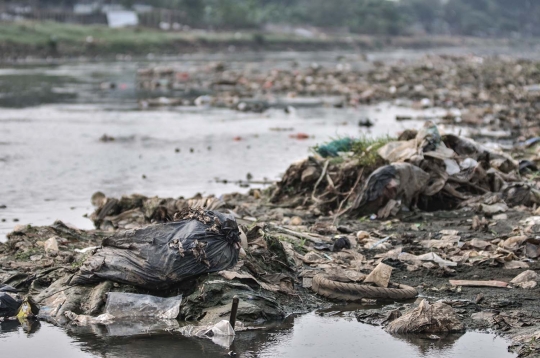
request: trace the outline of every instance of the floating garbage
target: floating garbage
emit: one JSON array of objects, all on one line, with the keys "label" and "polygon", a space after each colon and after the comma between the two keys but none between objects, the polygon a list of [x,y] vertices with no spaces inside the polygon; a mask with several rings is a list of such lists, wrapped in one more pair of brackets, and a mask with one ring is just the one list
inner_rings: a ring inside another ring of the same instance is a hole
[{"label": "floating garbage", "polygon": [[132,336],[151,332],[166,331],[171,331],[180,328],[176,319],[179,314],[182,296],[164,298],[150,295],[118,292],[108,292],[104,313],[97,316],[93,316],[82,314],[77,314],[71,311],[65,311],[64,316],[74,325],[81,326],[98,325],[104,325],[108,336]]},{"label": "floating garbage", "polygon": [[[195,337],[212,339],[213,343],[217,344],[228,349],[233,342],[235,335],[235,330],[236,318],[239,302],[239,297],[234,296],[231,309],[230,317],[229,321],[225,320],[222,320],[211,326],[200,326],[190,325],[179,328],[180,333],[187,337]],[[238,329],[244,329],[243,325]]]}]

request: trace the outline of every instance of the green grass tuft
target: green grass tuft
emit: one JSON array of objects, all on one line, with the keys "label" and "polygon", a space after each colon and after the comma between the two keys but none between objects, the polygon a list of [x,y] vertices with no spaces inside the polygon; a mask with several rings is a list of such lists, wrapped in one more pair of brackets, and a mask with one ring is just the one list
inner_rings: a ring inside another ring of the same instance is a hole
[{"label": "green grass tuft", "polygon": [[16,260],[21,261],[27,261],[31,258],[29,257],[42,253],[44,253],[38,249],[34,248],[32,248],[24,252],[18,251],[15,256]]},{"label": "green grass tuft", "polygon": [[75,269],[79,269],[89,256],[93,255],[92,254],[91,252],[88,252],[83,255],[79,259],[74,261],[71,263],[71,267]]},{"label": "green grass tuft", "polygon": [[369,137],[363,137],[355,141],[352,146],[353,155],[359,159],[359,164],[366,166],[373,166],[382,161],[382,158],[378,155],[377,151],[386,144],[390,142],[397,140],[390,136],[384,136],[382,137],[373,138]]}]

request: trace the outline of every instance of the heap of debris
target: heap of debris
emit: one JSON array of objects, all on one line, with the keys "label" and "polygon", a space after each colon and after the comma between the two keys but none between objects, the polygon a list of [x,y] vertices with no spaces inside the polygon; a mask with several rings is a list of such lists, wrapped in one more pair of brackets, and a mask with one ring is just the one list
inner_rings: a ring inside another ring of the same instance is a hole
[{"label": "heap of debris", "polygon": [[[271,201],[283,205],[308,208],[326,215],[340,216],[346,213],[355,217],[375,214],[379,219],[398,214],[402,209],[413,211],[419,209],[425,211],[450,210],[468,206],[488,215],[502,214],[509,207],[521,206],[536,207],[540,202],[540,194],[535,181],[534,163],[525,161],[519,163],[506,153],[486,147],[468,138],[451,134],[441,135],[438,128],[429,120],[420,131],[408,131],[406,140],[391,141],[370,147],[363,151],[347,153],[337,158],[324,158],[314,156],[290,166],[272,194]],[[377,156],[366,161],[367,156]]]},{"label": "heap of debris", "polygon": [[299,97],[324,97],[333,96],[335,100],[320,101],[319,105],[332,105],[338,107],[354,106],[393,100],[396,104],[420,108],[438,107],[448,109],[448,113],[441,119],[445,123],[471,127],[476,130],[492,127],[501,135],[515,138],[522,135],[526,139],[540,135],[540,126],[534,121],[540,113],[537,104],[540,94],[540,71],[537,61],[495,57],[489,58],[470,56],[437,56],[433,55],[414,62],[385,63],[376,61],[363,63],[365,70],[356,68],[347,63],[339,62],[333,67],[325,68],[315,63],[307,68],[300,68],[295,63],[291,69],[282,68],[262,71],[258,68],[227,69],[223,62],[195,68],[152,67],[138,70],[138,82],[140,87],[146,89],[182,91],[184,96],[149,98],[140,102],[141,107],[197,105],[201,106],[208,105],[226,107],[244,111],[262,112],[270,107],[282,107],[304,105],[313,105],[312,101],[304,101]]},{"label": "heap of debris", "polygon": [[97,230],[82,231],[58,222],[48,227],[18,226],[0,247],[0,300],[9,307],[4,316],[12,316],[16,305],[26,318],[37,313],[33,301],[42,306],[37,316],[57,324],[110,325],[135,317],[157,317],[161,327],[197,336],[193,327],[181,330],[176,319],[203,324],[205,333],[215,328],[231,313],[233,297],[239,298],[238,319],[249,323],[283,318],[289,313],[319,308],[333,301],[358,301],[367,305],[386,300],[396,301],[414,298],[420,293],[432,300],[393,306],[392,313],[386,308],[356,314],[360,321],[386,325],[388,332],[429,334],[461,331],[464,327],[490,329],[515,335],[515,347],[524,357],[538,352],[533,333],[522,329],[540,324],[535,297],[538,293],[540,244],[539,194],[534,160],[518,162],[507,152],[482,145],[466,137],[441,133],[434,124],[428,121],[420,131],[407,131],[398,140],[364,141],[342,140],[334,146],[318,147],[314,156],[290,166],[280,183],[264,191],[253,189],[247,194],[231,194],[218,197],[162,198],[133,195],[115,199],[98,192],[91,197],[96,210],[90,216]]}]

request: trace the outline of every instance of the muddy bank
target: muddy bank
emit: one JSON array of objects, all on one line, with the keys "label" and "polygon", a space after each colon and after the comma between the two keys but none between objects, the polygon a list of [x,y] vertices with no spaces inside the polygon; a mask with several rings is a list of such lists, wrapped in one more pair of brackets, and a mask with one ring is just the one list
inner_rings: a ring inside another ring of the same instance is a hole
[{"label": "muddy bank", "polygon": [[[524,357],[539,354],[535,339],[539,320],[537,303],[538,259],[540,252],[538,207],[539,203],[536,131],[526,123],[533,123],[536,73],[534,62],[494,59],[486,69],[478,58],[434,58],[432,66],[376,67],[365,81],[341,81],[346,106],[355,105],[355,98],[368,102],[394,98],[395,92],[412,97],[411,106],[444,106],[449,112],[437,122],[463,123],[464,113],[454,114],[453,109],[482,108],[482,112],[468,122],[470,127],[489,124],[494,129],[515,130],[505,139],[514,139],[513,145],[500,141],[496,147],[441,130],[431,121],[418,130],[407,130],[395,138],[387,137],[375,140],[343,138],[317,146],[310,157],[291,165],[280,182],[264,190],[253,189],[247,194],[230,194],[219,197],[165,198],[134,195],[116,198],[97,193],[91,198],[96,211],[89,215],[96,230],[79,230],[59,222],[47,227],[18,226],[0,246],[0,281],[11,295],[32,296],[42,307],[41,317],[59,325],[99,328],[111,324],[110,300],[118,294],[144,295],[146,299],[161,302],[163,298],[176,300],[178,306],[162,315],[172,319],[160,323],[172,330],[192,331],[228,318],[233,297],[239,296],[238,319],[249,326],[351,300],[375,307],[371,312],[357,310],[353,315],[359,321],[383,326],[390,332],[419,334],[420,339],[438,339],[446,334],[471,329],[493,330],[514,340],[513,349]],[[332,79],[315,67],[300,75],[294,85],[313,85],[314,76],[322,80],[313,87],[314,95],[325,94]],[[263,76],[227,85],[257,90],[257,84],[269,80]],[[170,234],[177,225],[196,228],[197,236]],[[270,92],[277,82],[290,79],[291,73],[277,73],[267,86]],[[187,260],[190,274],[165,270]],[[214,250],[212,235],[221,236],[225,249]],[[520,71],[517,84],[507,85]],[[211,70],[218,77],[231,72]],[[475,83],[486,70],[482,86]],[[195,326],[181,327],[176,319]],[[505,65],[514,70],[508,75]],[[436,90],[448,85],[448,91]]]},{"label": "muddy bank", "polygon": [[[513,348],[523,357],[537,354],[534,337],[539,318],[536,299],[540,251],[538,207],[540,201],[534,160],[518,162],[505,150],[488,148],[466,137],[440,133],[436,125],[428,120],[420,130],[407,130],[398,138],[337,140],[314,148],[314,156],[291,165],[280,182],[264,190],[253,189],[247,194],[230,194],[219,197],[163,198],[138,195],[111,198],[98,191],[90,198],[95,211],[89,216],[97,230],[82,231],[58,222],[49,227],[18,226],[0,247],[0,278],[8,295],[28,295],[41,306],[40,317],[57,325],[97,326],[115,324],[121,317],[142,314],[151,307],[161,313],[153,314],[169,328],[190,336],[230,316],[234,296],[240,299],[237,318],[247,325],[283,319],[288,315],[324,307],[336,301],[383,305],[374,310],[356,312],[360,322],[380,325],[393,334],[412,333],[433,338],[470,329],[490,329],[513,338]],[[176,302],[174,308],[159,308],[164,297]],[[179,327],[176,320],[196,323],[192,326]],[[125,313],[121,307],[140,307]],[[122,305],[113,300],[130,302]]]},{"label": "muddy bank", "polygon": [[[88,286],[67,286],[66,282],[91,255],[92,251],[76,252],[76,248],[99,246],[102,238],[112,234],[100,230],[84,231],[69,228],[59,223],[49,227],[20,227],[9,236],[9,241],[1,246],[1,281],[42,300],[44,306],[61,297],[64,304],[51,321],[57,324],[70,324],[65,312],[70,311],[80,315],[96,316],[103,312],[107,292],[128,292],[167,296],[184,295],[178,319],[211,323],[228,316],[232,295],[240,296],[239,319],[245,322],[260,322],[281,319],[290,313],[305,312],[341,301],[314,294],[311,288],[316,273],[332,273],[351,283],[368,274],[380,262],[392,267],[392,280],[415,288],[421,296],[432,302],[440,300],[454,309],[461,323],[468,329],[490,329],[515,339],[516,349],[523,357],[538,354],[531,335],[535,332],[539,322],[537,296],[539,287],[521,288],[511,284],[506,288],[452,286],[449,280],[495,280],[509,283],[515,276],[527,270],[539,270],[537,258],[521,261],[519,267],[509,265],[513,254],[495,255],[505,247],[496,246],[519,233],[515,230],[526,229],[525,235],[535,241],[537,225],[525,226],[519,222],[532,214],[526,210],[508,210],[506,220],[487,218],[488,224],[481,228],[474,227],[476,212],[472,209],[403,215],[387,221],[341,219],[334,224],[332,217],[314,214],[312,210],[285,208],[270,204],[267,197],[255,191],[250,195],[223,196],[220,211],[232,210],[238,214],[237,221],[246,228],[247,238],[246,254],[234,268],[213,274],[199,276],[166,290],[154,291],[110,281]],[[384,325],[419,303],[399,303],[383,299],[378,303],[394,303],[371,311],[360,310],[354,315],[361,322]],[[124,217],[139,217],[139,223],[116,221],[119,226],[135,227],[162,220],[154,215],[136,215],[132,209],[124,211]],[[326,243],[335,245],[334,235],[348,238],[352,248],[339,251],[315,250],[315,246]],[[451,266],[440,265],[436,259],[421,261],[416,258],[426,253],[435,253],[446,262],[453,262],[452,254],[463,254],[468,258]],[[51,237],[58,242],[58,252],[52,254],[44,249],[43,241]],[[163,204],[174,199],[146,199],[138,208],[149,207],[148,201]],[[364,304],[376,303],[375,299],[363,299]],[[107,225],[108,230],[123,230]],[[514,256],[522,256],[521,247]],[[463,245],[459,249],[455,238]],[[406,251],[410,256],[399,254]]]}]

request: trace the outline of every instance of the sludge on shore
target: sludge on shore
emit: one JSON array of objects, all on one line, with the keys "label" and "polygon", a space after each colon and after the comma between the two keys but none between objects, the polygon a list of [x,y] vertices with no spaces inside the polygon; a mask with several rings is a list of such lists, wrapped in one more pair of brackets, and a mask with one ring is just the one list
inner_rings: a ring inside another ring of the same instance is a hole
[{"label": "sludge on shore", "polygon": [[[92,325],[127,319],[112,309],[111,293],[125,294],[134,307],[149,299],[137,318],[146,317],[148,309],[172,330],[188,331],[174,319],[204,326],[203,337],[221,320],[228,320],[234,295],[240,299],[237,318],[241,323],[236,329],[248,329],[259,322],[280,319],[291,313],[309,311],[335,301],[358,301],[367,305],[389,301],[394,304],[357,313],[357,320],[383,325],[391,332],[413,332],[419,334],[441,334],[468,329],[491,329],[515,337],[516,350],[524,356],[535,353],[536,293],[538,248],[536,211],[540,198],[536,183],[534,127],[527,133],[516,130],[529,120],[525,105],[496,112],[486,110],[470,121],[498,117],[490,125],[514,131],[515,145],[501,150],[464,136],[444,132],[436,123],[426,122],[422,129],[403,132],[399,137],[370,141],[352,138],[341,142],[339,150],[332,151],[335,141],[320,145],[312,156],[289,167],[281,181],[267,189],[253,189],[247,194],[231,194],[220,197],[162,198],[133,195],[114,199],[98,193],[91,198],[97,209],[91,216],[97,230],[81,231],[59,222],[47,227],[19,226],[0,247],[2,290],[15,300],[30,296],[41,308],[40,314],[56,324]],[[489,103],[491,95],[501,90],[502,84],[491,92],[471,94],[470,102],[479,105]],[[162,301],[147,297],[177,298],[171,309],[161,310]],[[508,95],[527,103],[521,95],[533,91],[516,88]],[[419,293],[425,300],[412,301]],[[464,103],[464,94],[454,100]],[[458,120],[449,116],[439,121]]]}]

